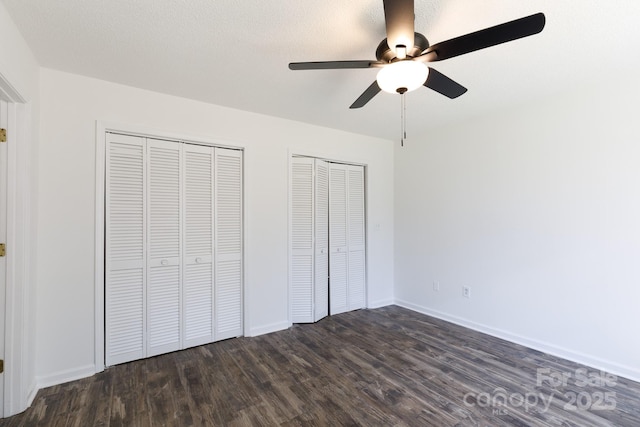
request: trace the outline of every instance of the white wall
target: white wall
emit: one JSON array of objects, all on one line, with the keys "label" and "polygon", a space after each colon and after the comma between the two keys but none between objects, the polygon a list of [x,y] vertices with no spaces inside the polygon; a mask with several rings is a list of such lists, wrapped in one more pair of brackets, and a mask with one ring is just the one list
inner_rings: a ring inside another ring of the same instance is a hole
[{"label": "white wall", "polygon": [[[619,76],[602,87],[596,84],[507,111],[503,111],[440,130],[407,143],[404,149],[395,149],[395,298],[399,304],[596,367],[640,381],[640,340],[636,339],[640,316],[640,127],[638,116],[639,85],[636,78]],[[471,286],[471,299],[462,298],[462,285]],[[433,281],[440,281],[440,292],[433,291]]]},{"label": "white wall", "polygon": [[22,97],[31,102],[38,98],[38,85],[37,81],[39,69],[36,61],[29,47],[10,17],[4,5],[0,1],[0,71]]},{"label": "white wall", "polygon": [[393,298],[393,150],[391,142],[197,102],[46,69],[41,71],[42,116],[40,157],[39,276],[38,290],[37,371],[42,386],[93,373],[94,367],[94,221],[96,120],[142,126],[168,132],[220,140],[245,148],[245,232],[249,239],[245,251],[246,273],[245,280],[248,294],[249,334],[256,334],[288,327],[287,277],[288,181],[288,162],[290,153],[315,154],[368,164],[368,216],[370,223],[380,223],[380,230],[369,233],[368,302],[371,307],[391,303]]},{"label": "white wall", "polygon": [[9,130],[10,167],[12,171],[9,183],[9,216],[8,261],[9,265],[7,283],[7,310],[2,312],[6,317],[5,356],[5,415],[9,416],[25,409],[36,394],[35,374],[35,315],[35,293],[37,191],[37,147],[39,91],[39,67],[30,49],[8,14],[4,6],[0,1],[0,77],[8,86],[2,89],[13,97],[17,94],[22,102],[16,106],[16,126]]}]

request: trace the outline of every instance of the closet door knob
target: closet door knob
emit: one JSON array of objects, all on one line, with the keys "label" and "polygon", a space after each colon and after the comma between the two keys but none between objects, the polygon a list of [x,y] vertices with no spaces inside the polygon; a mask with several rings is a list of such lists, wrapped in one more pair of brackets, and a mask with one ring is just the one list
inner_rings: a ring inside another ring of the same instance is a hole
[{"label": "closet door knob", "polygon": [[203,259],[199,257],[198,256],[195,260],[196,263],[200,263],[202,260]]},{"label": "closet door knob", "polygon": [[165,259],[164,258],[161,262],[161,265],[165,265],[165,266],[169,264],[169,261]]}]

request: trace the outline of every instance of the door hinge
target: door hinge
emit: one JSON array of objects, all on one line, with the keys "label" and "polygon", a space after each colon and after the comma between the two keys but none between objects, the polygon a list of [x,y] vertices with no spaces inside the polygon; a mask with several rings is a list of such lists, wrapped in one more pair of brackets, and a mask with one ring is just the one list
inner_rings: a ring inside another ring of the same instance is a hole
[{"label": "door hinge", "polygon": [[0,373],[3,373],[4,371],[4,360],[0,359]]},{"label": "door hinge", "polygon": [[2,142],[6,142],[7,140],[7,133],[6,129],[2,128],[0,128],[0,143]]},{"label": "door hinge", "polygon": [[4,257],[6,254],[6,245],[4,243],[0,243],[0,257]]}]

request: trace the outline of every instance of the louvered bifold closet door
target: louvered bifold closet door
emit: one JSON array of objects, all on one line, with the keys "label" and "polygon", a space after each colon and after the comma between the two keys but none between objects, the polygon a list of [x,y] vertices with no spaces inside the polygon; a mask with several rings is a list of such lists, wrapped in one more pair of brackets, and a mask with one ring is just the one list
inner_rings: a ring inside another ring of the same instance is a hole
[{"label": "louvered bifold closet door", "polygon": [[181,183],[182,144],[165,141],[148,139],[148,263],[147,292],[147,357],[181,349],[181,300],[182,296],[181,281],[181,226],[182,222]]},{"label": "louvered bifold closet door", "polygon": [[314,321],[317,321],[327,316],[329,308],[329,163],[319,159],[315,159],[315,208],[314,212],[315,216],[314,220],[315,226],[314,285]]},{"label": "louvered bifold closet door", "polygon": [[329,232],[330,254],[329,260],[330,292],[330,315],[338,314],[349,310],[348,297],[348,254],[347,221],[347,165],[331,163],[329,167]]},{"label": "louvered bifold closet door", "polygon": [[213,308],[214,301],[213,288],[213,255],[214,167],[214,148],[195,145],[185,144],[183,149],[184,165],[184,203],[183,264],[184,268],[183,277],[184,348],[200,345],[214,341]]},{"label": "louvered bifold closet door", "polygon": [[291,295],[291,317],[293,323],[309,323],[313,321],[314,257],[314,159],[294,157],[291,161],[291,199],[290,203],[291,233],[290,291]]},{"label": "louvered bifold closet door", "polygon": [[113,365],[145,357],[146,327],[145,309],[146,257],[146,212],[145,181],[146,174],[145,161],[145,142],[144,138],[111,134],[107,134],[106,153],[105,246],[105,318],[106,364]]},{"label": "louvered bifold closet door", "polygon": [[215,339],[220,340],[242,335],[243,323],[242,294],[242,244],[243,240],[242,225],[242,152],[238,150],[215,148],[215,204],[214,208],[215,228],[215,294],[214,299]]},{"label": "louvered bifold closet door", "polygon": [[365,210],[364,187],[364,166],[350,166],[347,169],[347,200],[348,222],[347,232],[348,240],[347,244],[348,248],[348,304],[349,310],[353,310],[365,308]]}]

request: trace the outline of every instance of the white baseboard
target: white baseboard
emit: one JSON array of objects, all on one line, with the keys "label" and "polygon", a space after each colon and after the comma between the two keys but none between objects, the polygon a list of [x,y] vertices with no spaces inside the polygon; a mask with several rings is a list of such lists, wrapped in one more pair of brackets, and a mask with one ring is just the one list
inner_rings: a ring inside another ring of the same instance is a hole
[{"label": "white baseboard", "polygon": [[395,304],[395,301],[392,299],[385,299],[387,300],[382,300],[374,301],[369,303],[367,308],[372,309],[380,308],[383,307]]},{"label": "white baseboard", "polygon": [[266,334],[283,330],[287,329],[292,326],[287,320],[283,322],[278,322],[267,325],[251,328],[248,336],[253,337]]},{"label": "white baseboard", "polygon": [[541,341],[514,334],[503,330],[494,328],[455,316],[402,300],[396,300],[395,304],[402,307],[474,330],[546,353],[578,363],[619,376],[638,382],[640,382],[640,369],[636,367],[625,366],[614,362],[601,359],[579,352]]},{"label": "white baseboard", "polygon": [[36,377],[37,388],[38,390],[44,388],[92,376],[96,373],[95,366],[93,364],[62,371],[42,376]]}]

